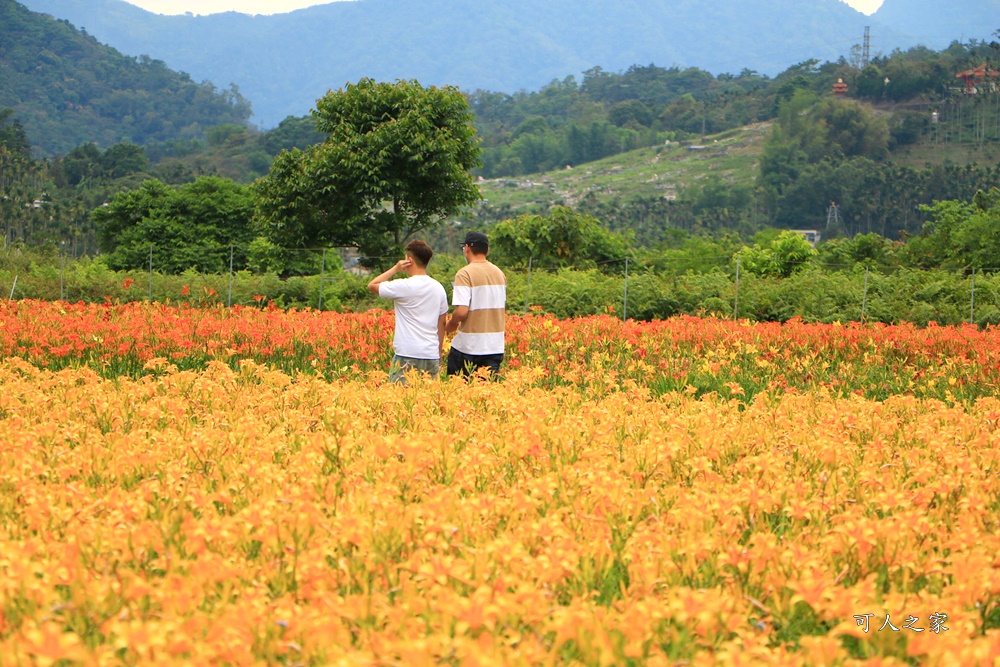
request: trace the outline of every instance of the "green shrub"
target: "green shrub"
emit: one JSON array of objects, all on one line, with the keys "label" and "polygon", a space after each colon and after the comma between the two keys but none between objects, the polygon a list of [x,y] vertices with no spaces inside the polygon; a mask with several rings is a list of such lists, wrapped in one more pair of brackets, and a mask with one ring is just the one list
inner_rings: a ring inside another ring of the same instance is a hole
[{"label": "green shrub", "polygon": [[[819,262],[787,277],[742,274],[738,286],[729,271],[719,268],[704,273],[688,272],[681,275],[652,271],[638,261],[628,274],[627,305],[625,276],[565,268],[555,271],[508,269],[508,313],[524,313],[526,306],[564,318],[611,313],[641,320],[658,319],[683,314],[731,317],[738,297],[738,317],[764,321],[785,321],[794,317],[817,322],[849,321],[896,322],[959,324],[973,319],[981,326],[1000,324],[1000,274],[975,274],[975,309],[972,313],[972,277],[960,271],[911,269],[870,270],[867,275],[862,264],[836,271],[824,270]],[[101,258],[60,261],[58,255],[48,257],[16,250],[0,253],[0,298],[8,299],[16,277],[15,299],[59,299],[89,302],[147,300],[178,302],[223,305],[266,305],[269,301],[282,308],[319,308],[321,287],[323,310],[358,311],[391,305],[366,290],[370,277],[338,270],[316,275],[282,278],[275,273],[206,274],[190,269],[178,275],[151,274],[147,271],[112,271]],[[442,282],[450,298],[454,273],[464,263],[444,254],[432,264],[432,276]]]}]

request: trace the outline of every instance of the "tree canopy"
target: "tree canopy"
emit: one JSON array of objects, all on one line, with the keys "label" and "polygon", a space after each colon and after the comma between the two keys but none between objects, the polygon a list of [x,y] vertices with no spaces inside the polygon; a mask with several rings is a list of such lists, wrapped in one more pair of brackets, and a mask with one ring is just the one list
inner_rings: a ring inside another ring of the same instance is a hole
[{"label": "tree canopy", "polygon": [[735,254],[745,269],[751,273],[760,276],[776,276],[785,278],[804,268],[806,264],[817,252],[799,232],[786,230],[771,238],[766,238],[766,234],[751,246],[744,247]]},{"label": "tree canopy", "polygon": [[252,224],[253,204],[249,187],[216,177],[203,177],[174,189],[157,180],[146,181],[136,190],[120,193],[110,203],[95,210],[91,216],[98,227],[102,253],[106,253],[106,263],[112,269],[134,269],[149,267],[151,247],[154,269],[163,273],[180,273],[188,269],[206,272],[222,273],[228,271],[231,252],[235,269],[243,269],[247,263],[247,250],[254,237]]},{"label": "tree canopy", "polygon": [[617,262],[625,258],[632,239],[628,236],[609,231],[594,217],[579,213],[568,207],[557,206],[546,216],[526,214],[497,224],[491,229],[491,252],[497,260],[507,265],[526,266],[531,262],[544,268],[579,267],[602,265],[603,269],[613,271],[619,268]]},{"label": "tree canopy", "polygon": [[329,135],[323,143],[301,150],[284,151],[276,157],[269,175],[257,181],[258,212],[268,238],[283,247],[355,246],[371,257],[389,254],[415,233],[439,223],[447,216],[478,201],[481,195],[469,170],[480,166],[480,152],[467,100],[456,88],[422,87],[416,80],[383,84],[367,78],[320,98],[313,113],[319,130]]},{"label": "tree canopy", "polygon": [[940,267],[953,268],[977,268],[995,271],[1000,268],[1000,190],[994,187],[987,191],[979,190],[970,202],[952,200],[938,201],[931,206],[923,207],[932,215],[932,219],[925,224],[923,234],[909,241],[907,251],[908,259],[916,265],[926,268]]},{"label": "tree canopy", "polygon": [[18,119],[14,117],[14,110],[9,108],[0,109],[0,149],[4,149],[9,153],[26,157],[30,156],[31,147],[23,128]]}]

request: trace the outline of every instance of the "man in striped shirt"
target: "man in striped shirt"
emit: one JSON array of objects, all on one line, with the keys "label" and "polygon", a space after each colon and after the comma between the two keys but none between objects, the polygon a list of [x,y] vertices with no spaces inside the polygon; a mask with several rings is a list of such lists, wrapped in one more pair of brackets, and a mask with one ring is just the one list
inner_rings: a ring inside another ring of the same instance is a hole
[{"label": "man in striped shirt", "polygon": [[487,367],[493,375],[498,374],[505,353],[505,325],[506,279],[504,273],[487,259],[489,249],[488,236],[479,232],[468,232],[462,247],[467,265],[457,272],[454,283],[452,303],[454,310],[446,326],[446,333],[458,332],[452,341],[447,361],[447,375],[472,375],[478,368]]}]

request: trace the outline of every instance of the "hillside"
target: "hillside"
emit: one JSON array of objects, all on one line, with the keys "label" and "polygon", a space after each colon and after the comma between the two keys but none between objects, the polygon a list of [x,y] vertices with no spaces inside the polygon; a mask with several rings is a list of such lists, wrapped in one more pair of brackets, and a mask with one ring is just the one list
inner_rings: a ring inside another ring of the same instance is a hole
[{"label": "hillside", "polygon": [[[468,97],[482,144],[482,205],[462,216],[482,226],[525,212],[543,212],[554,204],[567,204],[593,215],[613,229],[633,231],[642,246],[664,242],[669,230],[749,234],[765,225],[798,229],[824,224],[830,201],[839,202],[842,234],[877,231],[884,236],[918,233],[922,222],[918,206],[942,199],[968,199],[986,184],[996,183],[995,148],[1000,140],[1000,106],[995,95],[968,96],[955,86],[954,73],[997,58],[989,44],[953,44],[939,53],[922,47],[875,57],[863,69],[856,60],[803,60],[772,78],[742,66],[738,73],[715,76],[703,69],[634,64],[617,74],[598,67],[586,71],[580,81],[565,73],[534,92],[505,93],[475,90]],[[90,252],[95,239],[88,212],[123,189],[132,189],[150,176],[176,186],[210,174],[246,183],[268,172],[273,156],[287,147],[304,147],[322,139],[309,115],[288,116],[275,129],[262,132],[245,123],[250,110],[235,89],[220,94],[212,83],[197,84],[149,57],[127,58],[65,22],[28,11],[11,0],[0,0],[0,92],[0,112],[12,105],[16,113],[0,115],[0,129],[23,146],[22,124],[29,132],[28,141],[60,159],[17,165],[5,198],[22,219],[16,225],[16,241],[35,245],[72,237],[74,251]],[[836,104],[832,87],[839,81],[848,87],[850,100]],[[778,142],[764,142],[772,123],[786,124]],[[40,202],[52,202],[50,218],[34,215]]]},{"label": "hillside", "polygon": [[512,214],[540,211],[559,203],[573,206],[589,196],[599,202],[626,201],[660,198],[673,200],[688,187],[709,176],[714,176],[733,184],[751,184],[756,176],[759,158],[771,127],[771,123],[757,123],[709,137],[697,142],[673,142],[661,147],[640,149],[571,168],[565,168],[518,178],[485,179],[479,184],[488,208],[508,211]]},{"label": "hillside", "polygon": [[80,144],[92,142],[104,147],[124,140],[141,144],[200,137],[205,128],[224,123],[246,124],[251,113],[249,103],[234,90],[222,91],[207,83],[195,84],[189,76],[170,70],[164,62],[146,57],[130,58],[65,22],[29,10],[13,0],[0,0],[0,109],[13,108],[35,150],[45,155],[64,154]]},{"label": "hillside", "polygon": [[222,85],[234,83],[253,104],[257,124],[272,128],[284,117],[305,115],[326,91],[366,76],[381,80],[417,78],[424,85],[456,85],[468,91],[479,89],[512,92],[532,89],[597,67],[616,72],[637,63],[701,68],[714,73],[754,70],[772,75],[809,58],[836,60],[861,41],[865,26],[872,25],[878,47],[907,46],[902,37],[838,0],[755,0],[703,3],[680,0],[488,0],[472,3],[465,0],[362,0],[332,3],[272,16],[253,16],[231,13],[202,16],[158,16],[117,0],[23,0],[27,6],[83,27],[102,41],[131,55],[147,54],[195,77]]}]

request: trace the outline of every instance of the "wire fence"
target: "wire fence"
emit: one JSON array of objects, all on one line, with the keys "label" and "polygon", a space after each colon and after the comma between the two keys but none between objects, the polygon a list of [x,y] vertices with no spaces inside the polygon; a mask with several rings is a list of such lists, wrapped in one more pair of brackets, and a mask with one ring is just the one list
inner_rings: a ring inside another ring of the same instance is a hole
[{"label": "wire fence", "polygon": [[[817,260],[779,262],[784,278],[767,278],[746,270],[738,254],[692,256],[622,257],[597,262],[548,264],[533,257],[523,264],[500,266],[508,276],[508,312],[546,312],[564,316],[619,312],[621,319],[653,319],[680,313],[707,313],[730,318],[781,319],[798,315],[813,319],[960,321],[982,324],[1000,323],[1000,278],[1000,267],[968,267],[928,270],[885,265],[834,263]],[[188,269],[176,274],[160,256],[173,256],[150,246],[143,271],[111,271],[98,262],[73,260],[60,254],[57,266],[19,265],[10,261],[0,264],[0,292],[10,300],[30,298],[89,301],[149,301],[225,305],[268,305],[339,310],[387,305],[368,293],[365,284],[378,270],[363,268],[362,259],[392,261],[397,257],[361,258],[353,248],[314,248],[284,249],[261,271],[249,268],[245,249],[232,244],[215,263],[222,272]],[[443,283],[450,297],[452,276],[465,262],[453,256],[437,255],[430,274]],[[810,310],[808,302],[835,302],[837,309]],[[281,276],[275,269],[280,266],[291,272]],[[762,313],[761,301],[788,303],[770,303]],[[891,280],[896,274],[906,274],[904,279]]]},{"label": "wire fence", "polygon": [[[976,279],[995,274],[1000,274],[1000,267],[963,267],[948,269],[924,269],[876,264],[827,262],[816,259],[803,261],[781,260],[776,262],[786,281],[796,279],[795,270],[813,266],[822,271],[837,272],[852,270],[863,274],[860,290],[860,320],[868,321],[870,292],[875,274],[882,277],[899,272],[915,273],[924,277],[913,281],[919,285],[948,275],[952,280],[954,289],[948,296],[953,305],[961,292],[968,294],[968,322],[977,323],[976,296]],[[723,313],[735,319],[741,316],[740,306],[741,280],[760,278],[752,274],[748,276],[743,270],[741,258],[737,255],[700,256],[696,259],[705,262],[718,262],[716,269],[731,269],[732,285],[731,293],[732,309]],[[622,320],[629,319],[629,297],[630,267],[638,267],[641,272],[653,270],[648,261],[630,257],[595,262],[585,268],[590,268],[610,264],[623,264],[621,311]],[[580,267],[540,267],[531,258],[526,268],[506,268],[506,273],[524,271],[526,278],[524,309],[525,314],[531,309],[531,285],[532,273],[560,271]],[[981,308],[1000,308],[996,286],[991,284],[987,291],[987,299],[980,304]],[[651,263],[661,266],[672,263],[670,259],[660,258]],[[691,264],[691,258],[673,259],[676,264]]]}]

